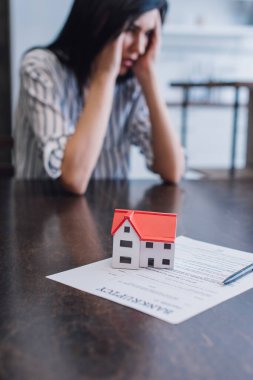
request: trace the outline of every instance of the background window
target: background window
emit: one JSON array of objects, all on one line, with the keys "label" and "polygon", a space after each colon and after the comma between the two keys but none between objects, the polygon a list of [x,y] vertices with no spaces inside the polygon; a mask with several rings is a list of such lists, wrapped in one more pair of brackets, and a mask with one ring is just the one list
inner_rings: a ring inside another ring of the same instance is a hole
[{"label": "background window", "polygon": [[129,233],[130,231],[130,227],[126,226],[124,228],[124,232]]},{"label": "background window", "polygon": [[171,247],[171,244],[165,243],[164,245],[164,249],[169,249],[170,251]]},{"label": "background window", "polygon": [[170,260],[168,259],[163,259],[162,262],[163,265],[168,265],[169,267],[170,263]]},{"label": "background window", "polygon": [[146,248],[153,248],[153,243],[151,242],[146,242]]},{"label": "background window", "polygon": [[133,242],[131,241],[124,240],[120,240],[120,247],[125,247],[132,248]]}]

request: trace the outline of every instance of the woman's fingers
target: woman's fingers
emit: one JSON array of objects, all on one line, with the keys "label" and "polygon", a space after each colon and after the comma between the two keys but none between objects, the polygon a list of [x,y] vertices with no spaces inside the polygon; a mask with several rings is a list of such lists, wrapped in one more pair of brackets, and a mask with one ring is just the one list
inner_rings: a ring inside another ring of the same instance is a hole
[{"label": "woman's fingers", "polygon": [[93,75],[96,75],[96,73],[101,72],[105,72],[115,77],[117,76],[120,69],[120,67],[122,59],[122,54],[124,41],[125,33],[121,33],[116,39],[108,43],[102,50],[97,57],[94,63],[94,71]]}]

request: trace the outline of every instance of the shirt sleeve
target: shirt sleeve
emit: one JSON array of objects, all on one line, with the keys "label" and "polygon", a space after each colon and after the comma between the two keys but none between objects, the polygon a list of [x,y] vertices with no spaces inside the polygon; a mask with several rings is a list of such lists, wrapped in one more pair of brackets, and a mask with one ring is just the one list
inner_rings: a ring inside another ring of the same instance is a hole
[{"label": "shirt sleeve", "polygon": [[61,167],[65,148],[68,136],[74,132],[75,127],[64,111],[63,104],[60,93],[59,85],[50,71],[50,67],[40,62],[29,61],[21,67],[21,84],[27,107],[27,116],[42,156],[44,168],[49,177],[54,178],[60,177],[61,173]]},{"label": "shirt sleeve", "polygon": [[138,146],[140,148],[140,152],[145,156],[146,164],[149,169],[152,170],[154,159],[154,154],[152,144],[152,128],[150,119],[149,110],[144,96],[141,91],[137,99],[134,104],[132,114],[130,120],[130,124],[129,128],[130,134],[130,140],[131,144]]}]

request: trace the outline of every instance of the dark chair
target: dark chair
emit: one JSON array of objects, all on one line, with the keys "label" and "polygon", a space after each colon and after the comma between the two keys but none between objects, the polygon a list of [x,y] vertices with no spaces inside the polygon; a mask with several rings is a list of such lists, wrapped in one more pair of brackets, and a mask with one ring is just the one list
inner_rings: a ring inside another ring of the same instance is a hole
[{"label": "dark chair", "polygon": [[188,107],[193,105],[198,106],[204,105],[205,106],[225,106],[222,104],[209,104],[207,103],[203,104],[192,102],[190,100],[190,89],[198,87],[211,88],[218,87],[222,88],[227,87],[234,89],[234,100],[232,104],[230,104],[233,110],[232,136],[231,143],[230,173],[230,176],[234,177],[235,171],[236,147],[237,143],[238,125],[238,114],[240,105],[239,100],[239,91],[242,86],[250,90],[253,86],[252,82],[215,81],[201,82],[187,82],[179,81],[169,84],[173,87],[177,87],[183,89],[183,100],[181,104],[182,108],[181,142],[183,146],[187,149],[188,117]]},{"label": "dark chair", "polygon": [[6,136],[0,135],[0,177],[10,177],[14,175],[14,167],[12,163],[12,158],[13,142],[13,138],[9,136]]}]

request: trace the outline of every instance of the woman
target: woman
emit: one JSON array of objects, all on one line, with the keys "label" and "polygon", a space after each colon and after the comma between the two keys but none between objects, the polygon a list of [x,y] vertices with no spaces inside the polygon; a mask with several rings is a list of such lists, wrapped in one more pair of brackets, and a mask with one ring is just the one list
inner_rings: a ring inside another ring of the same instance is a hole
[{"label": "woman", "polygon": [[55,41],[45,49],[33,49],[24,56],[21,67],[21,87],[16,122],[16,164],[17,176],[23,178],[59,178],[66,189],[77,194],[83,194],[91,178],[126,178],[128,173],[130,144],[138,145],[145,156],[147,165],[153,171],[159,173],[164,180],[176,183],[181,179],[184,163],[182,149],[176,136],[171,127],[164,102],[158,88],[154,62],[159,43],[161,24],[164,20],[167,8],[166,0],[75,0],[72,9],[64,27]]}]

